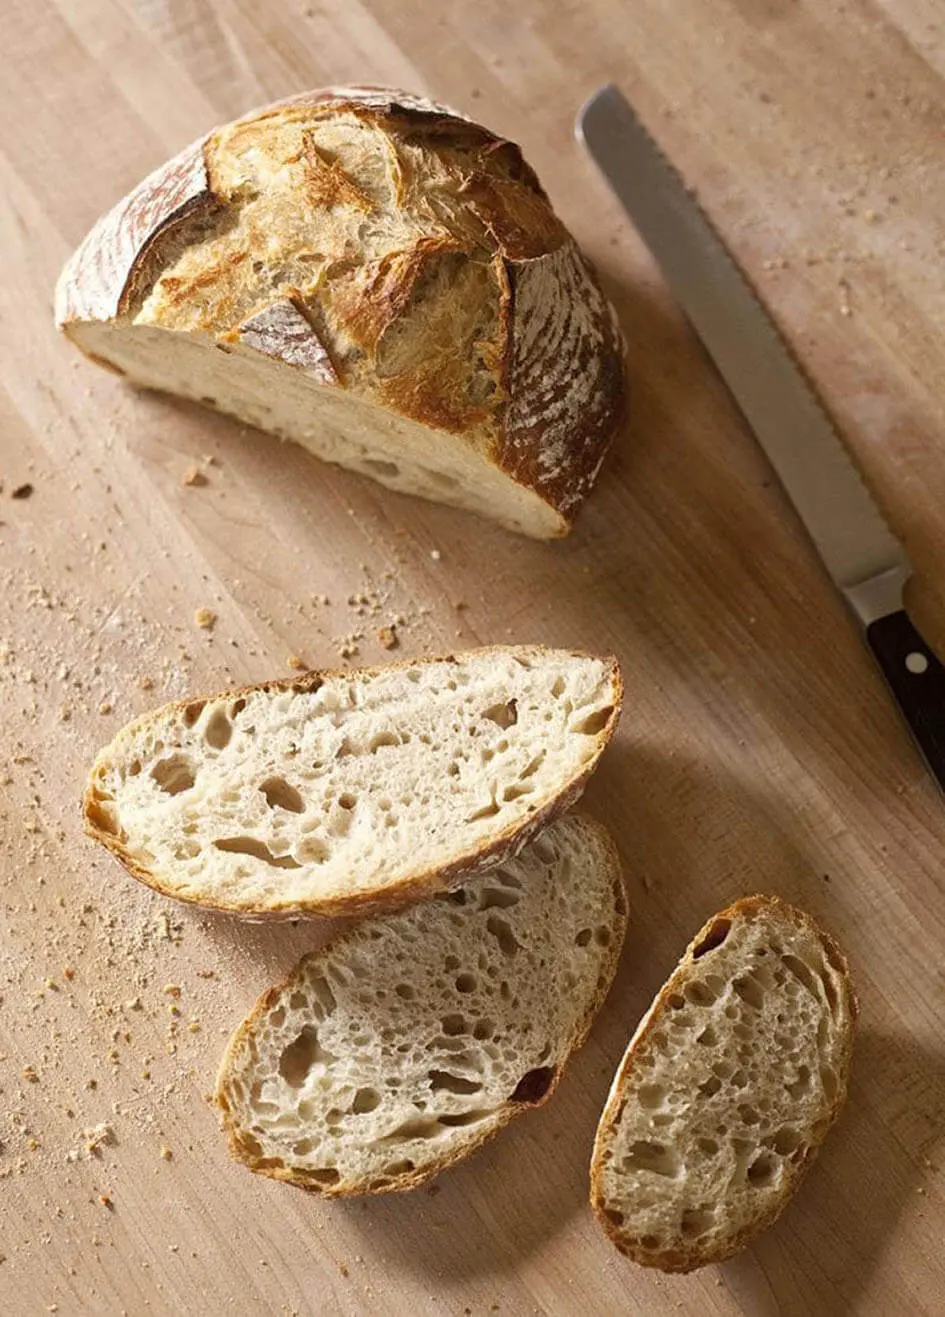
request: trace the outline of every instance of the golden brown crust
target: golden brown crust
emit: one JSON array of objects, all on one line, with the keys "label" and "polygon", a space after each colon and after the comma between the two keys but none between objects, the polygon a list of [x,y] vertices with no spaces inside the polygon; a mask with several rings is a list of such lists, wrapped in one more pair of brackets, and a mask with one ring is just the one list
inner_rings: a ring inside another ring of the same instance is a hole
[{"label": "golden brown crust", "polygon": [[[596,749],[585,769],[562,789],[558,796],[519,824],[505,827],[491,842],[441,868],[425,870],[386,887],[303,904],[273,903],[262,906],[204,900],[180,893],[139,862],[110,827],[96,790],[96,775],[115,743],[151,724],[157,725],[169,714],[205,699],[234,698],[261,691],[306,692],[332,678],[365,675],[424,664],[456,661],[453,654],[400,661],[363,669],[327,669],[308,672],[299,677],[276,679],[203,697],[192,697],[160,707],[122,729],[111,745],[101,752],[91,770],[82,805],[86,834],[106,847],[133,876],[162,895],[181,902],[261,921],[388,912],[455,886],[460,879],[469,878],[510,858],[578,800],[613,734],[621,714],[623,695],[622,674],[615,658],[608,658],[614,694],[613,710],[605,726],[595,735]],[[507,646],[490,646],[467,653],[477,655],[507,652]],[[550,652],[546,646],[510,647],[542,654]],[[570,650],[574,656],[593,657],[580,651]]]},{"label": "golden brown crust", "polygon": [[231,1156],[254,1172],[325,1197],[344,1197],[406,1191],[419,1187],[469,1156],[525,1110],[544,1105],[554,1093],[570,1057],[584,1042],[613,982],[628,927],[628,907],[620,857],[615,844],[607,830],[582,813],[581,818],[592,825],[608,857],[615,892],[613,933],[592,999],[579,1026],[568,1043],[563,1061],[555,1070],[550,1082],[537,1100],[528,1102],[509,1102],[467,1142],[435,1164],[403,1174],[378,1184],[369,1178],[344,1187],[316,1183],[289,1167],[258,1156],[244,1139],[231,1114],[225,1091],[226,1078],[231,1061],[254,1033],[256,1026],[295,979],[304,963],[327,954],[350,937],[351,933],[343,933],[316,952],[304,957],[282,981],[264,992],[248,1016],[236,1029],[225,1050],[216,1081],[214,1098],[221,1112],[221,1126],[226,1136]]},{"label": "golden brown crust", "polygon": [[[612,309],[516,145],[426,99],[382,88],[355,87],[316,90],[276,103],[215,131],[150,176],[96,225],[64,271],[57,292],[57,321],[67,333],[80,322],[119,320],[130,328],[148,298],[149,324],[180,332],[199,332],[226,342],[289,293],[336,371],[337,383],[400,415],[467,442],[513,481],[535,493],[560,519],[556,533],[566,534],[625,412],[624,344]],[[317,127],[348,117],[371,126],[387,152],[394,186],[391,250],[374,254],[350,231],[306,288],[302,269],[293,266],[288,289],[259,257],[260,229],[251,225],[234,247],[223,240],[254,193],[233,167],[241,149],[292,127],[298,141],[284,167],[297,170],[296,197],[268,231],[282,235],[290,258],[307,242],[316,258],[341,209],[378,220],[375,197],[313,135]],[[279,336],[268,331],[265,343],[279,357]],[[189,250],[194,258],[182,271],[174,263]],[[288,334],[287,352],[299,351],[298,334]],[[296,223],[299,207],[311,216],[304,227]],[[400,359],[390,361],[390,345],[396,342]],[[341,347],[353,354],[349,370]]]},{"label": "golden brown crust", "polygon": [[[678,965],[659,991],[629,1043],[616,1074],[598,1126],[590,1170],[590,1202],[601,1228],[620,1251],[638,1264],[668,1272],[686,1272],[731,1258],[777,1219],[799,1187],[830,1127],[834,1124],[846,1100],[851,1059],[859,1006],[844,952],[834,938],[816,923],[812,916],[774,896],[757,894],[741,898],[710,918],[691,941]],[[844,1051],[838,1071],[837,1091],[801,1162],[787,1164],[783,1193],[763,1212],[727,1241],[712,1248],[695,1244],[688,1250],[644,1251],[636,1239],[606,1214],[602,1179],[604,1143],[618,1124],[623,1105],[624,1089],[639,1048],[659,1022],[664,1007],[694,963],[694,953],[721,920],[752,919],[756,914],[774,909],[786,919],[799,924],[823,944],[827,958],[841,978],[844,1006],[850,1018],[850,1028],[844,1036]]]}]

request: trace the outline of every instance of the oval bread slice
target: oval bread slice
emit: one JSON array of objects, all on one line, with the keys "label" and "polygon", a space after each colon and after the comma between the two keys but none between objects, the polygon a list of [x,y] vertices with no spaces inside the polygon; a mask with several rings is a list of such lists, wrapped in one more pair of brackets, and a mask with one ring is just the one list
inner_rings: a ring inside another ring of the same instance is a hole
[{"label": "oval bread slice", "polygon": [[617,661],[534,647],[496,648],[361,671],[323,672],[164,707],[125,728],[97,758],[84,804],[88,832],[111,849],[134,875],[169,896],[255,917],[333,914],[386,906],[446,888],[460,875],[506,859],[577,798],[615,727],[622,695]]},{"label": "oval bread slice", "polygon": [[548,1099],[571,1052],[582,1042],[611,982],[626,929],[626,909],[617,851],[604,828],[588,819],[571,814],[553,824],[521,854],[457,890],[393,915],[365,920],[328,947],[305,958],[283,984],[267,992],[233,1037],[222,1065],[216,1092],[233,1156],[257,1172],[330,1196],[412,1189],[474,1150],[516,1115]]},{"label": "oval bread slice", "polygon": [[753,896],[739,901],[713,918],[698,934],[637,1029],[616,1076],[597,1132],[591,1168],[591,1202],[602,1226],[620,1250],[639,1263],[669,1271],[686,1271],[728,1258],[777,1217],[797,1187],[846,1097],[857,1005],[843,952],[806,914],[772,897]]}]

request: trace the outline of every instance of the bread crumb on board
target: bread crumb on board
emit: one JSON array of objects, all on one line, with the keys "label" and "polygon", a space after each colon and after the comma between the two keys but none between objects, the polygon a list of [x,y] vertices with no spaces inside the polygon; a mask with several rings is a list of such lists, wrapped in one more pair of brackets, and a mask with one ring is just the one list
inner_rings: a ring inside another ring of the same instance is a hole
[{"label": "bread crumb on board", "polygon": [[398,636],[394,625],[388,625],[380,628],[377,633],[378,640],[383,648],[390,651],[398,646]]},{"label": "bread crumb on board", "polygon": [[217,620],[217,614],[207,606],[201,606],[196,609],[194,615],[194,621],[198,627],[208,630],[213,628]]},{"label": "bread crumb on board", "polygon": [[183,486],[190,487],[201,487],[208,485],[208,479],[201,469],[195,466],[188,469],[184,475],[181,482]]}]

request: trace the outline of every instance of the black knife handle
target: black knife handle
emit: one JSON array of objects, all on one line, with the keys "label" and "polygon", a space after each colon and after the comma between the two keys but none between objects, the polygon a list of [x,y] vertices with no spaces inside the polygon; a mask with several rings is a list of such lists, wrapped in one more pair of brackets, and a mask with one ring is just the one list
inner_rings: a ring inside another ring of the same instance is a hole
[{"label": "black knife handle", "polygon": [[945,668],[922,638],[904,611],[900,610],[877,619],[866,628],[867,640],[929,766],[941,785],[945,790]]}]

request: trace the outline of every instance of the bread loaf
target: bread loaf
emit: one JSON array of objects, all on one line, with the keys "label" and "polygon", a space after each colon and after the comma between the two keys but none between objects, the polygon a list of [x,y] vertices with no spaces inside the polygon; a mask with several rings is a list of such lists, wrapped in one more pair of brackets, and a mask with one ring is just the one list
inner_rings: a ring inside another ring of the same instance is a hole
[{"label": "bread loaf", "polygon": [[85,803],[86,828],[139,878],[170,896],[255,917],[346,913],[408,900],[448,887],[459,876],[506,859],[577,798],[617,724],[622,688],[616,661],[521,645],[365,670],[317,673],[164,707],[128,726],[100,753],[92,772]]},{"label": "bread loaf", "polygon": [[685,1271],[728,1258],[777,1217],[795,1191],[845,1101],[857,1007],[844,953],[806,914],[771,897],[757,896],[740,900],[704,925],[639,1026],[619,1067],[597,1134],[591,1169],[591,1202],[606,1233],[633,1261],[668,1271]]},{"label": "bread loaf", "polygon": [[348,88],[309,92],[216,130],[155,171],[96,225],[62,272],[55,301],[58,324],[89,357],[142,385],[204,402],[400,490],[476,510],[530,536],[563,535],[594,479],[624,409],[623,345],[614,311],[516,146],[430,101],[393,91]]},{"label": "bread loaf", "polygon": [[518,1114],[547,1100],[570,1053],[582,1042],[613,978],[626,926],[626,908],[616,851],[603,827],[571,814],[553,824],[519,856],[455,891],[390,916],[364,920],[330,946],[304,959],[283,984],[265,994],[231,1041],[218,1080],[217,1095],[232,1153],[254,1171],[330,1196],[411,1189],[468,1154]]}]

